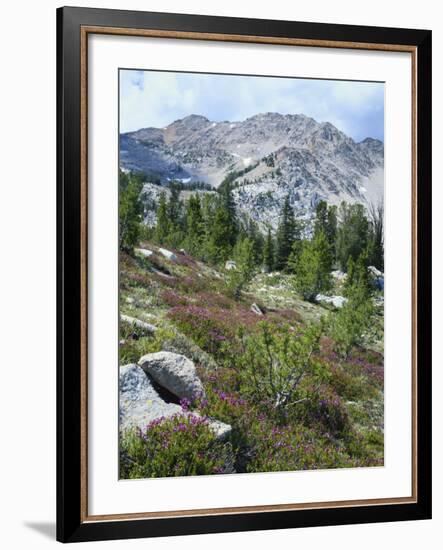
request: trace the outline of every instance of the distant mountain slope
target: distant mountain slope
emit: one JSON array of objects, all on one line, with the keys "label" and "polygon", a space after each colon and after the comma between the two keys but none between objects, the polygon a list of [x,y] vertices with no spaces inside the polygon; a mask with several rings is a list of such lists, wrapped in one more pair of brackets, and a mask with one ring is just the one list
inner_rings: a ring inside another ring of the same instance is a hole
[{"label": "distant mountain slope", "polygon": [[141,171],[164,183],[175,178],[184,182],[203,181],[217,188],[228,175],[235,187],[235,197],[238,208],[245,211],[259,222],[275,225],[278,212],[285,196],[289,194],[291,203],[299,215],[309,217],[318,201],[322,199],[337,204],[343,200],[350,202],[377,203],[383,198],[384,146],[381,141],[369,138],[357,143],[328,122],[320,123],[302,114],[286,115],[275,113],[256,114],[242,122],[213,122],[200,115],[191,115],[176,121],[165,128],[146,128],[120,135],[120,163],[123,170]]}]

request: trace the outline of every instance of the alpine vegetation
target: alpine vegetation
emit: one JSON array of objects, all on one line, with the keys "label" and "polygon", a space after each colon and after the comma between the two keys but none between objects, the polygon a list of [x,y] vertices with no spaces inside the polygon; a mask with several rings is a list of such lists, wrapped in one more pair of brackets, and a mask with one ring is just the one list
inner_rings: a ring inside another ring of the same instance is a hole
[{"label": "alpine vegetation", "polygon": [[120,478],[141,478],[381,466],[384,462],[384,279],[383,142],[372,138],[356,141],[328,122],[321,123],[306,115],[264,112],[239,121],[212,121],[201,115],[189,115],[160,128],[150,127],[120,134],[119,210],[120,330],[119,340],[120,386]]}]

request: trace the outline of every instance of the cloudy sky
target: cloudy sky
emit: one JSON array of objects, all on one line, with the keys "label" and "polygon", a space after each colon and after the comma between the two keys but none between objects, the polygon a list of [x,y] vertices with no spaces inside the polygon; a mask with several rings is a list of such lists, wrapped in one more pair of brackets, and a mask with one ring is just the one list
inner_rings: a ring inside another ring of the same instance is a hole
[{"label": "cloudy sky", "polygon": [[191,114],[202,115],[213,121],[240,121],[258,113],[269,112],[278,112],[282,114],[304,114],[321,122],[328,121],[357,141],[370,137],[384,140],[384,84],[378,83],[265,77],[148,71],[120,70],[120,131],[125,132],[147,127],[164,127],[176,120]]}]

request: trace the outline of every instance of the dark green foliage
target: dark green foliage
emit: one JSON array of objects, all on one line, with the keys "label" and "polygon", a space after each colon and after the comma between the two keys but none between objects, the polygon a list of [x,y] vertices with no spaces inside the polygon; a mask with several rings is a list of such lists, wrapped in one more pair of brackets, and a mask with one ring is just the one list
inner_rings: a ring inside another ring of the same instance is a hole
[{"label": "dark green foliage", "polygon": [[346,271],[349,259],[351,256],[355,262],[358,257],[368,246],[369,234],[369,223],[363,205],[359,204],[354,204],[350,205],[344,202],[340,206],[339,213],[340,223],[337,229],[336,248],[336,257],[341,269]]},{"label": "dark green foliage", "polygon": [[335,244],[337,233],[337,210],[336,206],[329,206],[325,201],[321,201],[317,204],[316,211],[316,215],[314,225],[314,235],[323,232],[326,237],[331,249],[332,256],[335,257]]},{"label": "dark green foliage", "polygon": [[379,270],[384,271],[384,207],[382,202],[376,206],[372,206],[370,209],[370,230],[368,248],[368,258],[369,264],[374,266]]},{"label": "dark green foliage", "polygon": [[234,184],[235,180],[243,176],[257,167],[259,163],[257,162],[252,164],[240,170],[236,170],[229,172],[227,176],[223,180],[218,188],[219,193],[224,193],[227,188],[232,189],[234,185],[236,188],[239,183]]},{"label": "dark green foliage", "polygon": [[279,270],[284,270],[287,266],[288,259],[291,253],[292,248],[295,241],[300,238],[300,225],[295,221],[294,212],[289,200],[289,195],[285,199],[282,209],[276,236],[276,244],[275,267]]},{"label": "dark green foliage", "polygon": [[140,200],[140,194],[142,187],[142,183],[139,179],[120,172],[119,185],[119,246],[121,250],[131,252],[139,240],[141,217],[143,210],[142,204]]},{"label": "dark green foliage", "polygon": [[166,199],[166,194],[163,192],[160,196],[157,211],[157,221],[155,233],[155,238],[159,244],[165,244],[167,240],[170,233],[170,222],[168,212],[168,207]]},{"label": "dark green foliage", "polygon": [[237,361],[237,368],[240,374],[241,394],[250,395],[253,401],[260,403],[266,402],[282,417],[288,414],[289,410],[310,397],[303,388],[303,380],[308,376],[321,382],[325,374],[322,363],[315,357],[315,353],[319,348],[319,341],[322,329],[320,325],[312,325],[295,333],[286,327],[278,329],[272,328],[266,323],[261,323],[261,332],[257,335],[251,335],[242,338],[242,348]]},{"label": "dark green foliage", "polygon": [[235,246],[233,253],[234,259],[236,263],[236,268],[232,269],[227,272],[227,284],[230,291],[235,299],[238,300],[244,287],[251,281],[256,271],[256,263],[253,242],[247,237],[242,240],[239,240]]},{"label": "dark green foliage", "polygon": [[302,241],[300,252],[294,255],[294,287],[306,300],[313,301],[318,293],[324,292],[330,289],[332,285],[331,275],[332,257],[330,246],[323,231],[319,231],[311,241]]},{"label": "dark green foliage", "polygon": [[374,306],[370,297],[368,297],[366,287],[355,284],[347,288],[347,301],[339,311],[330,318],[330,332],[331,336],[334,341],[334,350],[346,359],[354,347],[358,347],[363,345],[366,333],[373,323],[374,311]]},{"label": "dark green foliage", "polygon": [[345,284],[345,295],[347,296],[348,292],[352,295],[354,287],[359,287],[362,293],[368,297],[370,296],[372,289],[372,283],[368,269],[368,255],[367,251],[363,251],[359,256],[355,262],[352,257],[349,258],[347,272],[347,276]]},{"label": "dark green foliage", "polygon": [[184,245],[185,249],[191,254],[197,255],[201,252],[204,236],[204,222],[199,194],[195,194],[190,197],[186,206],[186,235]]}]

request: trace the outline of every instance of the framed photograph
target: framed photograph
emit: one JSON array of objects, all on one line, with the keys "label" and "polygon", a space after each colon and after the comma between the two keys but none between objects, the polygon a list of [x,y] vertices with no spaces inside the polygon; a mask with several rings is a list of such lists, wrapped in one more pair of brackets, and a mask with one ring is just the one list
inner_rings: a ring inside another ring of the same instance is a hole
[{"label": "framed photograph", "polygon": [[80,8],[60,8],[57,13],[58,130],[58,456],[57,539],[66,542],[421,519],[431,518],[431,31]]}]

